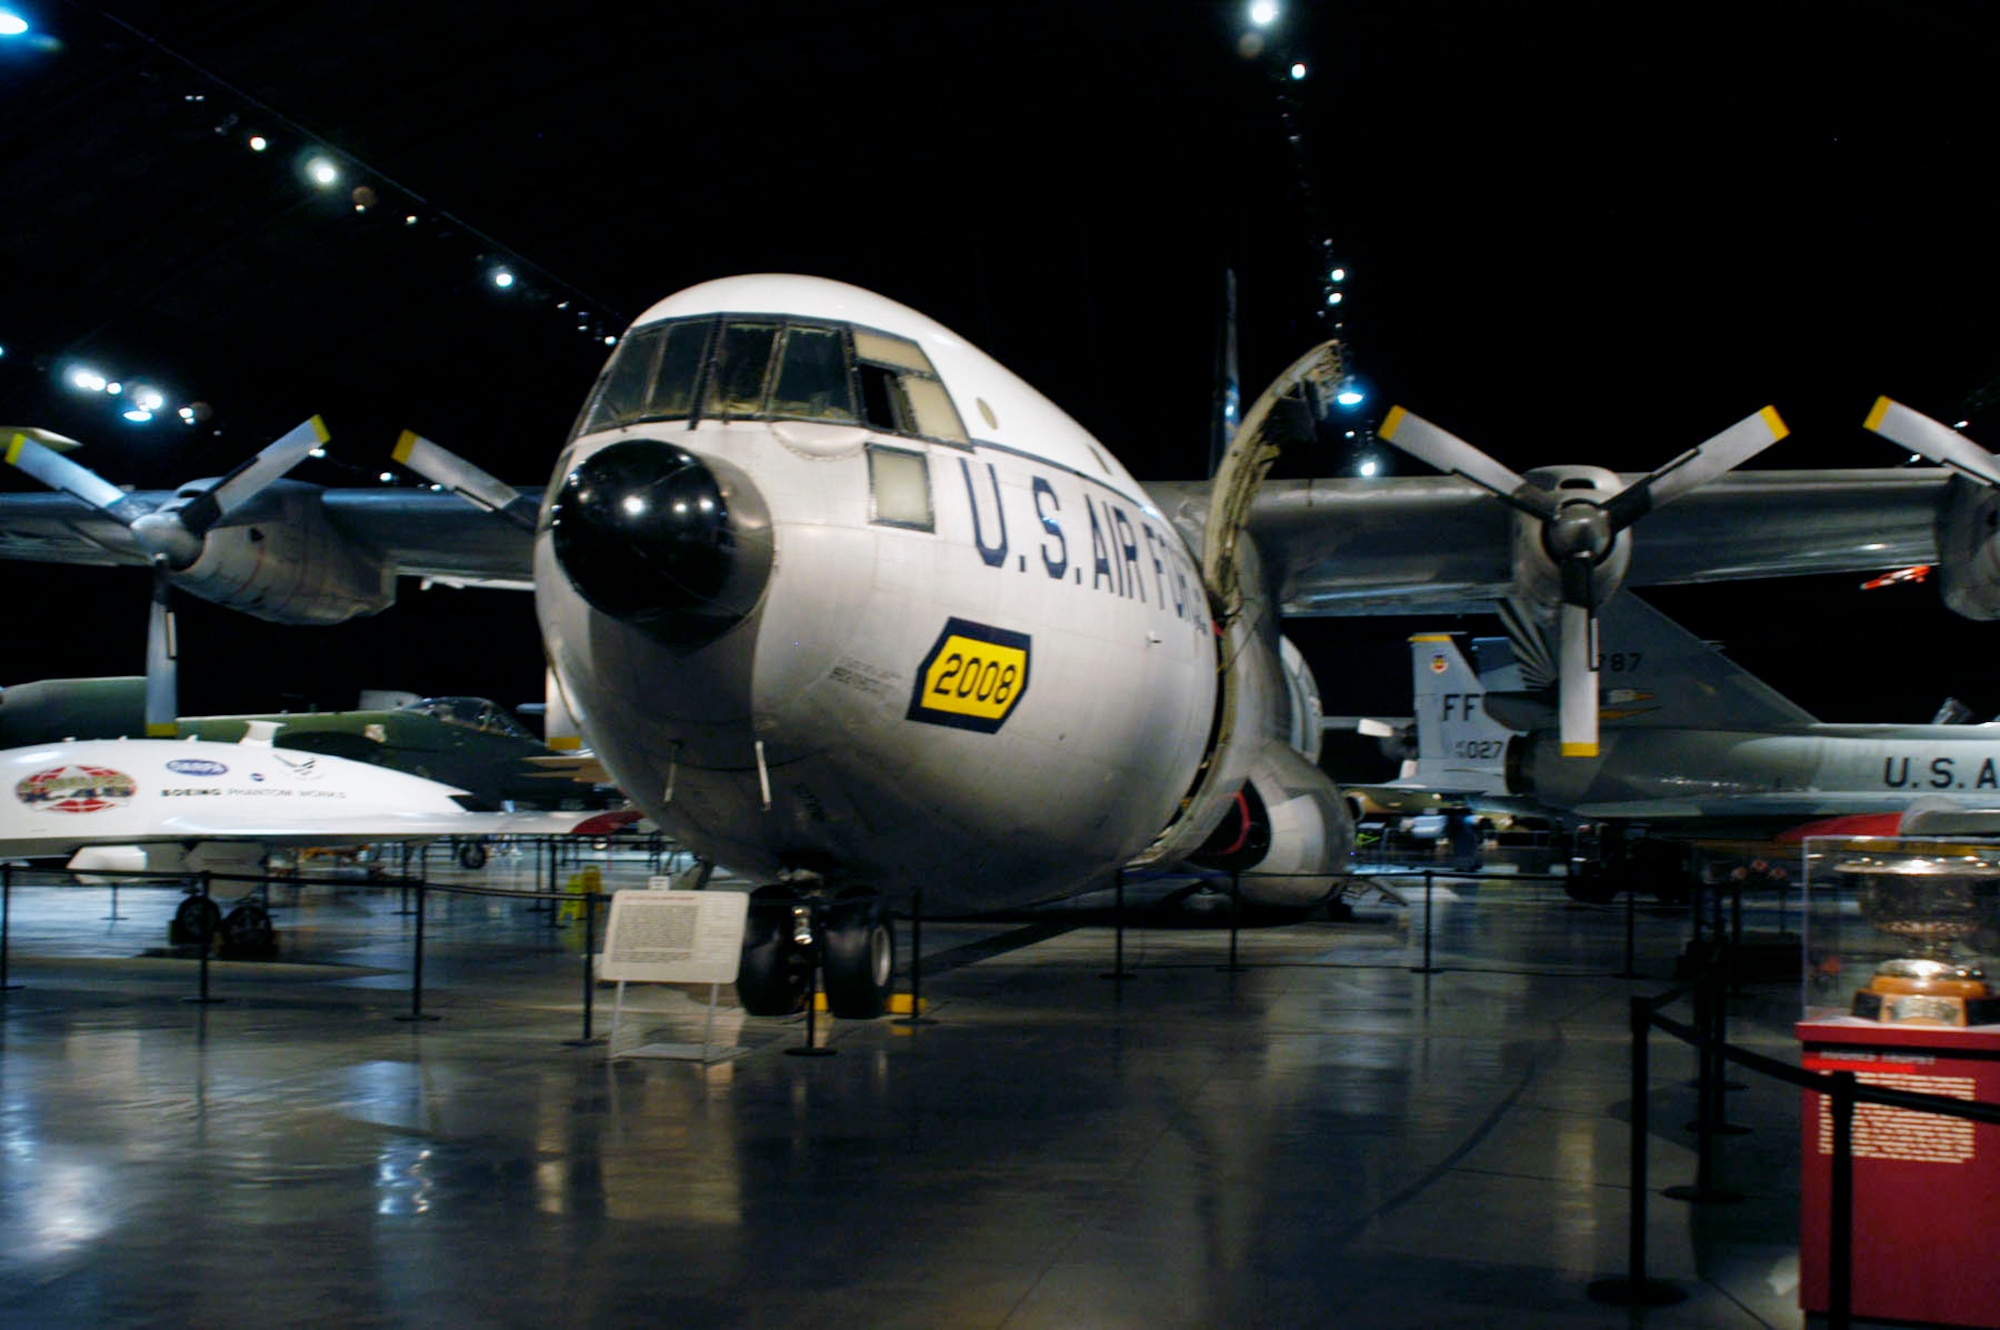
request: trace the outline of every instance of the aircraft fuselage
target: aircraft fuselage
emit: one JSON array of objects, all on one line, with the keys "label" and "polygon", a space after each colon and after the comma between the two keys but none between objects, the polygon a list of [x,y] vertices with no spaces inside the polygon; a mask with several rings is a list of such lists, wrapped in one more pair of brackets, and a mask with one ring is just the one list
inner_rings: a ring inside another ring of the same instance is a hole
[{"label": "aircraft fuselage", "polygon": [[[738,278],[692,288],[650,310],[625,341],[629,352],[652,325],[666,325],[650,378],[670,379],[678,335],[701,342],[671,416],[604,406],[622,386],[615,356],[545,500],[535,552],[538,613],[556,670],[592,747],[629,796],[690,848],[740,872],[769,880],[795,870],[893,893],[923,888],[928,908],[967,909],[1030,901],[1109,876],[1172,821],[1210,740],[1217,697],[1217,645],[1197,567],[1184,540],[1124,470],[1072,420],[991,359],[916,313],[854,289],[805,279]],[[792,347],[830,359],[835,402],[796,388]],[[732,413],[725,390],[747,329],[772,329]]]}]

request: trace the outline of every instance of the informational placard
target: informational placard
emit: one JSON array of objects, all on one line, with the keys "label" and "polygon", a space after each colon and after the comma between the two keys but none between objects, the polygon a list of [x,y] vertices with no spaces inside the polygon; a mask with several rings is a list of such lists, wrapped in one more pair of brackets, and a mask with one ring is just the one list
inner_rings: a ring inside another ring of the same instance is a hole
[{"label": "informational placard", "polygon": [[747,917],[748,895],[734,891],[643,891],[618,891],[612,898],[598,977],[607,981],[732,984],[738,972]]}]

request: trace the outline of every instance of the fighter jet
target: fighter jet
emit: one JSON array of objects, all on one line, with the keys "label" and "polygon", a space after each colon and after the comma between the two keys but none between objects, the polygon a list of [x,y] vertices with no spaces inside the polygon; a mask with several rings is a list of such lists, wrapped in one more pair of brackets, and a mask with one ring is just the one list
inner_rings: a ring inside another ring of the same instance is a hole
[{"label": "fighter jet", "polygon": [[1573,825],[1592,824],[1599,853],[1574,866],[1578,898],[1606,900],[1623,880],[1668,895],[1684,893],[1695,871],[1728,872],[1760,858],[1774,874],[1806,837],[1822,835],[1989,834],[2000,831],[2000,724],[1828,724],[1819,720],[1630,592],[1607,604],[1602,616],[1602,752],[1588,761],[1563,757],[1545,670],[1536,648],[1494,638],[1475,643],[1486,657],[1513,656],[1476,673],[1453,635],[1425,634],[1410,641],[1419,756],[1403,780],[1409,787],[1459,792],[1481,809],[1548,812]]},{"label": "fighter jet", "polygon": [[[447,493],[317,491],[285,481],[234,487],[220,517],[179,522],[173,496],[135,495],[126,507],[79,481],[63,496],[0,496],[0,556],[134,562],[166,555],[162,583],[290,622],[379,609],[401,571],[534,587],[545,649],[584,735],[618,785],[667,832],[758,885],[738,990],[753,1013],[794,1010],[818,967],[835,1013],[862,1017],[882,1010],[894,961],[888,907],[922,897],[930,912],[997,908],[1068,894],[1137,868],[1227,863],[1253,900],[1287,905],[1323,899],[1347,864],[1352,827],[1336,789],[1305,756],[1311,674],[1281,647],[1280,614],[1476,612],[1504,600],[1587,641],[1593,613],[1623,586],[1939,562],[1941,507],[1981,503],[1935,469],[1722,474],[1782,434],[1775,412],[1759,409],[1642,477],[1571,465],[1517,474],[1406,411],[1388,433],[1455,475],[1265,483],[1294,413],[1316,411],[1344,374],[1337,344],[1311,349],[1255,401],[1211,480],[1142,486],[1103,444],[996,361],[939,323],[875,293],[809,276],[759,275],[709,281],[660,301],[620,339],[542,493],[531,535],[519,523],[537,487],[513,489],[426,440],[406,439],[398,455]],[[243,527],[277,530],[314,561],[246,543]],[[1564,689],[1592,687],[1589,654],[1565,651]],[[1573,747],[1582,752],[1596,713],[1571,707]],[[140,532],[131,508],[171,515]]]}]

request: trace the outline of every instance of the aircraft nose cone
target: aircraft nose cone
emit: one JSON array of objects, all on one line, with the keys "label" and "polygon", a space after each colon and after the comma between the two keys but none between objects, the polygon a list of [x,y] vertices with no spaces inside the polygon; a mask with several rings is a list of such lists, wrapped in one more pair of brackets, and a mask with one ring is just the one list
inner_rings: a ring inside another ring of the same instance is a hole
[{"label": "aircraft nose cone", "polygon": [[736,468],[719,459],[702,459],[675,445],[656,440],[630,440],[609,445],[585,458],[565,477],[551,508],[550,531],[555,556],[576,592],[594,608],[672,646],[696,646],[720,636],[754,609],[769,575],[772,550],[768,514],[754,486]]}]

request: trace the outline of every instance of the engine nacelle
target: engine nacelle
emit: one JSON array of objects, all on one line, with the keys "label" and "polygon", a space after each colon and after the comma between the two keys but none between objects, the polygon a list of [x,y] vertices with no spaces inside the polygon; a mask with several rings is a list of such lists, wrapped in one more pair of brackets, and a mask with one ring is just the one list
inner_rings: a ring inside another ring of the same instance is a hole
[{"label": "engine nacelle", "polygon": [[1239,874],[1238,887],[1244,899],[1268,906],[1306,907],[1322,902],[1348,872],[1354,841],[1354,821],[1337,787],[1321,770],[1283,742],[1268,742],[1255,760],[1232,808],[1206,844],[1189,861],[1200,866]]},{"label": "engine nacelle", "polygon": [[[1526,514],[1515,514],[1512,559],[1516,597],[1552,614],[1561,601],[1561,570],[1545,544],[1546,524]],[[1572,496],[1599,504],[1606,502],[1623,487],[1618,475],[1603,468],[1587,466],[1540,467],[1525,473],[1524,479],[1556,494],[1559,499]],[[1600,605],[1622,585],[1630,563],[1631,541],[1629,530],[1617,533],[1606,556],[1597,564],[1592,577],[1592,599]]]},{"label": "engine nacelle", "polygon": [[226,525],[210,529],[196,562],[170,575],[174,586],[200,598],[276,623],[297,625],[338,623],[387,608],[395,600],[395,572],[380,560],[354,548],[328,521],[316,488],[280,483],[260,493]]},{"label": "engine nacelle", "polygon": [[1940,593],[1946,605],[1961,616],[1977,620],[2000,619],[2000,492],[1955,474],[1948,481],[1937,524]]}]

